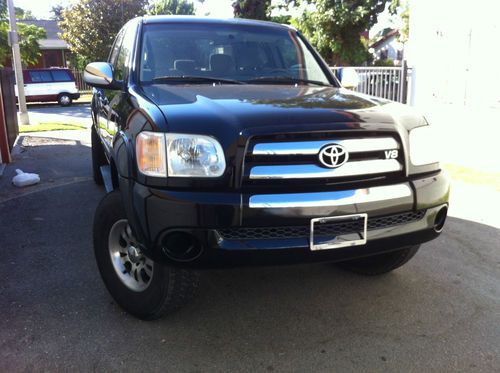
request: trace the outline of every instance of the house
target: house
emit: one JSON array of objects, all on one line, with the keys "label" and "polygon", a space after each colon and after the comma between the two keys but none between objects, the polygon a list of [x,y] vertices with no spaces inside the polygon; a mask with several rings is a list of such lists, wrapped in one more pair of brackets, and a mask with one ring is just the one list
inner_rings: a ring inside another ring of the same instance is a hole
[{"label": "house", "polygon": [[404,44],[398,40],[399,34],[399,30],[390,28],[386,28],[381,31],[375,35],[374,40],[369,46],[370,50],[374,56],[375,61],[378,60],[392,60],[395,64],[399,64],[403,57]]},{"label": "house", "polygon": [[[60,67],[68,67],[68,63],[71,53],[66,42],[58,36],[62,32],[59,27],[56,20],[18,20],[18,23],[33,25],[46,29],[46,38],[38,41],[40,46],[41,55],[36,64],[27,66],[27,68],[37,68]],[[3,66],[11,67],[11,62],[9,58]]]}]

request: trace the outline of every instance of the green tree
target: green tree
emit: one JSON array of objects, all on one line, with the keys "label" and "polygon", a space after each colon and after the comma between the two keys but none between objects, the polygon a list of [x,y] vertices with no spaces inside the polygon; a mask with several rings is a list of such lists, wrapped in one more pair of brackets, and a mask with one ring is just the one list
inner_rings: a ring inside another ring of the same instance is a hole
[{"label": "green tree", "polygon": [[79,56],[80,60],[84,63],[91,61],[101,61],[106,60],[113,42],[117,33],[128,20],[145,13],[147,0],[78,0],[75,4],[67,8],[62,11],[62,19],[59,23],[62,33],[61,37],[67,42],[71,51]]},{"label": "green tree", "polygon": [[237,0],[232,3],[234,15],[237,18],[246,18],[260,20],[271,20],[271,0]]},{"label": "green tree", "polygon": [[369,57],[366,40],[361,36],[363,32],[368,31],[377,21],[378,15],[390,4],[399,0],[308,0],[312,6],[304,12],[302,16],[292,21],[295,26],[302,31],[312,44],[329,63],[340,65],[355,65],[364,63]]},{"label": "green tree", "polygon": [[52,14],[52,16],[50,18],[53,20],[61,21],[63,19],[62,17],[62,13],[64,10],[65,9],[63,5],[61,4],[57,4],[53,6],[52,6],[50,11]]},{"label": "green tree", "polygon": [[183,0],[158,0],[149,6],[148,13],[152,15],[194,15],[194,5],[191,1]]},{"label": "green tree", "polygon": [[25,10],[21,8],[17,7],[14,7],[15,11],[16,19],[23,20],[35,20],[36,18],[32,13],[30,10]]},{"label": "green tree", "polygon": [[409,28],[410,10],[408,2],[406,2],[406,4],[401,8],[399,13],[403,23],[403,25],[400,31],[399,40],[400,42],[405,43],[408,41],[409,37]]},{"label": "green tree", "polygon": [[46,38],[46,29],[33,25],[18,23],[19,43],[21,55],[21,63],[25,66],[37,63],[38,59],[41,55],[38,40]]},{"label": "green tree", "polygon": [[[36,63],[41,55],[38,40],[42,39],[46,37],[46,33],[45,29],[32,25],[22,24],[24,23],[17,23],[19,38],[19,43],[21,55],[21,61],[24,66]],[[0,0],[0,66],[2,66],[11,55],[11,48],[8,44],[8,32],[10,28],[9,24],[6,4],[6,0]],[[26,19],[24,17],[32,18],[31,13],[16,7],[16,18]]]}]

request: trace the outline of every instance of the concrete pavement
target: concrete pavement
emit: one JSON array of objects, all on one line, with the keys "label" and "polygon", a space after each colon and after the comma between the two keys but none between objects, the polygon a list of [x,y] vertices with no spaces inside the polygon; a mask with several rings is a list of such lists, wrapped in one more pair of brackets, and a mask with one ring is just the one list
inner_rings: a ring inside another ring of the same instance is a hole
[{"label": "concrete pavement", "polygon": [[[55,140],[47,137],[25,138],[28,147],[15,156],[15,161],[0,180],[0,307],[0,371],[172,371],[191,372],[262,371],[291,372],[373,371],[488,372],[498,371],[500,366],[500,230],[491,226],[450,217],[442,237],[424,246],[412,261],[396,272],[379,278],[361,277],[341,271],[330,265],[313,265],[240,269],[204,272],[199,296],[189,305],[175,314],[155,322],[139,321],[123,312],[111,299],[99,277],[92,252],[91,229],[93,212],[105,190],[94,185],[90,177],[90,152],[87,132],[69,131],[76,140]],[[41,173],[42,183],[33,187],[18,190],[9,184],[14,167]]]},{"label": "concrete pavement", "polygon": [[64,107],[53,104],[31,104],[28,109],[29,113],[30,123],[34,124],[39,123],[48,123],[52,122],[63,123],[75,123],[83,125],[90,126],[92,123],[90,116],[90,104],[73,104],[72,106]]},{"label": "concrete pavement", "polygon": [[[75,371],[290,372],[368,371],[373,372],[500,372],[500,229],[495,227],[496,213],[488,214],[500,193],[486,194],[482,188],[470,184],[453,194],[452,209],[460,218],[450,218],[440,238],[424,246],[413,260],[392,274],[377,278],[356,276],[329,265],[312,265],[240,269],[203,272],[199,296],[187,307],[159,321],[142,322],[124,313],[112,300],[99,277],[92,250],[91,229],[94,210],[105,191],[91,181],[89,131],[65,131],[23,136],[14,163],[8,166],[0,180],[0,308],[0,371]],[[41,174],[41,184],[23,189],[14,188],[10,183],[15,168]],[[52,115],[51,110],[43,109],[39,115]]]}]

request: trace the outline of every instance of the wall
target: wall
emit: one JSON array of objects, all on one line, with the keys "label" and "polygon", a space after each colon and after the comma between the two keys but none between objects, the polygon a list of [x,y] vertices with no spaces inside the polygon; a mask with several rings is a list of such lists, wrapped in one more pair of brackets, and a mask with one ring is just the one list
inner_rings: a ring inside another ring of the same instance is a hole
[{"label": "wall", "polygon": [[405,52],[410,66],[413,67],[413,84],[411,92],[411,103],[418,106],[436,103],[472,106],[500,107],[500,73],[497,68],[500,57],[500,50],[496,41],[500,32],[498,17],[500,10],[500,0],[476,0],[473,4],[454,0],[410,0],[410,39]]},{"label": "wall", "polygon": [[[67,67],[67,62],[66,58],[69,51],[67,50],[62,50],[54,49],[52,50],[40,50],[41,54],[38,59],[37,63],[26,66],[27,69],[34,68],[64,67]],[[9,56],[3,63],[3,67],[12,67],[12,61]]]}]

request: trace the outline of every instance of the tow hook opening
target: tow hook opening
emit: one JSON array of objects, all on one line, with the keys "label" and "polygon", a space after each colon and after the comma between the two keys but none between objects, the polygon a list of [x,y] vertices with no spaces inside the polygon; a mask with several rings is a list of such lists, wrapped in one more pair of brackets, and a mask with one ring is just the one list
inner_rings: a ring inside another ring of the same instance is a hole
[{"label": "tow hook opening", "polygon": [[183,231],[175,231],[165,235],[162,241],[162,250],[163,254],[174,261],[183,262],[189,262],[199,257],[202,252],[202,247],[198,239],[191,234]]},{"label": "tow hook opening", "polygon": [[436,215],[434,222],[434,228],[435,232],[440,233],[443,229],[447,216],[448,207],[446,206],[445,206],[440,209]]}]

